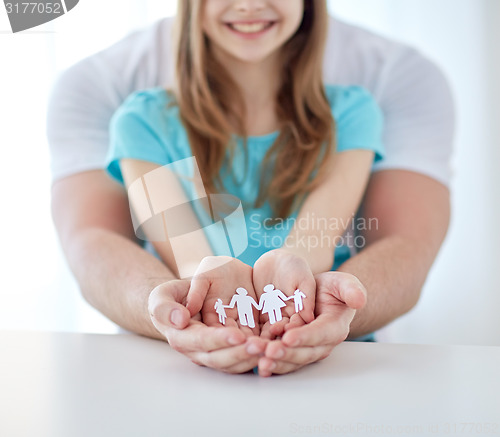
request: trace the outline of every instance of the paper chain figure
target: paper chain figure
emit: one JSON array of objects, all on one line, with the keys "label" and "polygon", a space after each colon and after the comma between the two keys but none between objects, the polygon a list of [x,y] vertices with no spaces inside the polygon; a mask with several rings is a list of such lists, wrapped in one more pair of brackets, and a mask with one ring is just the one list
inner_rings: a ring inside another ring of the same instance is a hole
[{"label": "paper chain figure", "polygon": [[236,289],[236,293],[232,298],[229,305],[224,305],[220,297],[215,303],[214,308],[219,317],[220,323],[224,325],[227,317],[225,312],[225,308],[234,308],[236,304],[240,325],[255,328],[255,322],[252,309],[252,305],[263,314],[268,314],[270,325],[282,320],[281,308],[286,306],[285,301],[293,299],[295,304],[295,312],[297,313],[303,309],[303,300],[307,296],[297,288],[292,296],[287,297],[281,290],[275,289],[274,284],[269,284],[264,287],[264,291],[258,304],[252,297],[248,295],[248,291],[244,288],[240,287]]}]

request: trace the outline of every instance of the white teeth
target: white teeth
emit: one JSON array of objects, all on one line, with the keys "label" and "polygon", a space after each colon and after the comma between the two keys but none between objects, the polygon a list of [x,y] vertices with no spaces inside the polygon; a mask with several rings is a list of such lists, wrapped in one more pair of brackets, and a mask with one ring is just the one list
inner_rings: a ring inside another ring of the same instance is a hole
[{"label": "white teeth", "polygon": [[270,26],[273,23],[264,23],[260,22],[262,23],[253,23],[249,24],[239,23],[233,23],[229,25],[235,30],[242,33],[256,33],[261,31]]}]

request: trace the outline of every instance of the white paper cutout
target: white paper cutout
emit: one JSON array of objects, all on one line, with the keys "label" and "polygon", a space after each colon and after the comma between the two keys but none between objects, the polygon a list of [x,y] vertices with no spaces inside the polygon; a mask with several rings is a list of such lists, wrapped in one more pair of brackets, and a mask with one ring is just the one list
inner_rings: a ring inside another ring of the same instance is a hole
[{"label": "white paper cutout", "polygon": [[252,308],[252,304],[258,311],[261,308],[252,297],[248,295],[248,291],[244,288],[240,287],[236,289],[236,294],[232,298],[230,304],[223,307],[228,308],[233,308],[236,304],[238,313],[239,321],[242,326],[248,326],[251,328],[255,328],[255,323]]},{"label": "white paper cutout", "polygon": [[225,321],[227,317],[222,300],[219,297],[216,302],[214,306],[214,308],[219,317],[219,322],[224,325],[225,325]]},{"label": "white paper cutout", "polygon": [[281,308],[286,306],[285,300],[288,300],[288,296],[284,295],[282,291],[275,288],[273,284],[269,284],[264,287],[264,292],[261,296],[259,303],[262,309],[262,314],[268,314],[270,324],[273,324],[277,322],[282,320]]},{"label": "white paper cutout", "polygon": [[258,304],[252,297],[248,295],[248,291],[242,287],[236,288],[236,294],[233,296],[229,305],[224,305],[220,297],[215,303],[214,308],[219,316],[219,320],[221,324],[225,325],[226,314],[224,308],[234,308],[236,304],[240,325],[255,328],[255,322],[252,309],[252,305],[263,314],[268,314],[270,325],[282,320],[281,308],[286,306],[285,301],[294,300],[296,314],[303,309],[303,299],[307,297],[302,291],[296,289],[293,295],[288,297],[281,290],[275,289],[274,284],[267,284]]},{"label": "white paper cutout", "polygon": [[287,298],[287,300],[293,299],[295,304],[295,312],[297,313],[302,310],[303,310],[303,299],[307,297],[303,292],[298,289],[296,289],[293,295]]}]

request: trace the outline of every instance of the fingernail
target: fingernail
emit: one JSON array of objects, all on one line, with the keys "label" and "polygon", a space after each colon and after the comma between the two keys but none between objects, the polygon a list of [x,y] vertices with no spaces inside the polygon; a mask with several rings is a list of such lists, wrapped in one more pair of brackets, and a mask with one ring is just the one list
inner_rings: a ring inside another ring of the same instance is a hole
[{"label": "fingernail", "polygon": [[260,349],[256,344],[252,343],[250,343],[246,348],[247,352],[252,355],[260,354],[261,353]]},{"label": "fingernail", "polygon": [[285,353],[285,351],[281,348],[277,350],[272,354],[272,356],[273,358],[280,359],[284,357]]},{"label": "fingernail", "polygon": [[294,341],[288,343],[290,346],[295,347],[299,345],[300,344],[300,340],[299,339],[295,339]]},{"label": "fingernail", "polygon": [[277,364],[273,361],[269,367],[270,372],[271,371],[274,370],[277,366]]},{"label": "fingernail", "polygon": [[182,322],[182,316],[179,310],[177,309],[176,309],[171,312],[170,319],[171,323],[175,326],[180,327]]},{"label": "fingernail", "polygon": [[227,340],[230,345],[237,345],[241,343],[241,341],[236,338],[237,337],[231,336]]}]

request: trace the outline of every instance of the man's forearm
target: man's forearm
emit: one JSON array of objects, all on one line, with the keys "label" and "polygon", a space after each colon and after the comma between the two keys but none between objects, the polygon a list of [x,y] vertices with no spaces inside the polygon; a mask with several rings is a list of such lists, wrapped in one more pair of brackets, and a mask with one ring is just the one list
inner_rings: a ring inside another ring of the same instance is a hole
[{"label": "man's forearm", "polygon": [[373,174],[366,192],[361,215],[368,223],[372,218],[376,218],[376,227],[371,226],[363,233],[366,241],[366,247],[338,269],[358,277],[367,289],[367,304],[362,310],[358,310],[352,323],[349,338],[354,338],[377,330],[408,311],[417,303],[422,287],[447,232],[450,216],[449,190],[437,181],[421,174],[402,170],[386,170]]},{"label": "man's forearm", "polygon": [[92,306],[123,328],[149,337],[162,338],[151,322],[148,311],[148,297],[154,287],[173,278],[174,276],[164,264],[142,249],[134,240],[135,236],[131,221],[126,192],[102,170],[93,170],[72,175],[54,182],[52,189],[52,214],[66,258],[80,286],[83,295]]},{"label": "man's forearm", "polygon": [[422,287],[435,256],[428,247],[407,237],[391,236],[382,239],[373,243],[342,265],[338,270],[352,274],[359,278],[368,291],[368,298],[366,306],[357,312],[351,326],[349,338],[355,338],[372,332],[382,327],[412,309],[418,301]]},{"label": "man's forearm", "polygon": [[80,231],[62,244],[70,266],[80,286],[83,295],[88,302],[100,312],[123,328],[148,337],[164,339],[151,322],[148,311],[148,297],[153,288],[158,285],[174,278],[174,276],[164,264],[135,243],[123,236],[105,229],[95,228],[89,228]]}]

